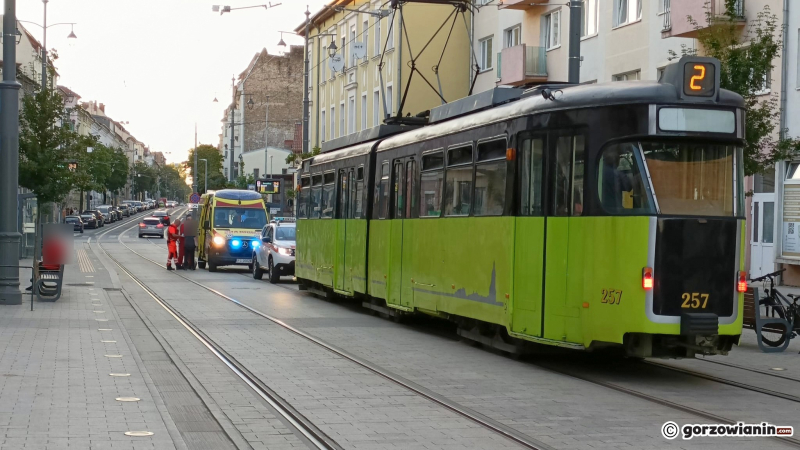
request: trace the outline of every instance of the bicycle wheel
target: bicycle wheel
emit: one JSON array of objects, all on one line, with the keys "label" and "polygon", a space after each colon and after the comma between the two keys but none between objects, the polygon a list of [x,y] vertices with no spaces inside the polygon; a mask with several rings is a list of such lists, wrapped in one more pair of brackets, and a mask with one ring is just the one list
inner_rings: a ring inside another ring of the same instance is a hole
[{"label": "bicycle wheel", "polygon": [[[761,338],[762,342],[772,347],[782,346],[786,339],[786,327],[783,325],[775,324],[771,324],[761,329]],[[779,305],[775,305],[774,301],[770,298],[765,298],[758,303],[766,307],[767,316],[775,318],[785,319],[785,314],[783,306]],[[760,315],[760,307],[758,312]]]}]

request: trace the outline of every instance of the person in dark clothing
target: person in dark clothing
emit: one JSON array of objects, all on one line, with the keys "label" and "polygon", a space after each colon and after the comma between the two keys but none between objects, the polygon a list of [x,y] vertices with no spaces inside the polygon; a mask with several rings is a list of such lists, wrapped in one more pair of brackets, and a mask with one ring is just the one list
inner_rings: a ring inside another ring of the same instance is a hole
[{"label": "person in dark clothing", "polygon": [[621,159],[621,155],[619,151],[612,150],[607,152],[603,157],[602,192],[602,202],[605,209],[610,212],[618,212],[622,211],[623,207],[622,193],[632,191],[633,187],[630,178],[619,168]]},{"label": "person in dark clothing", "polygon": [[183,269],[195,270],[195,250],[197,246],[197,237],[198,225],[190,213],[183,223],[183,233],[184,237],[183,250]]}]

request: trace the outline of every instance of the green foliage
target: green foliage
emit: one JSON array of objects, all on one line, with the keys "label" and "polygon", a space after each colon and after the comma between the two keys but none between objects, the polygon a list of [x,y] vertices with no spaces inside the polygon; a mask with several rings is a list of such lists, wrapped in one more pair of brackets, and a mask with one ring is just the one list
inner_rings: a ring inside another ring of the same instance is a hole
[{"label": "green foliage", "polygon": [[133,181],[132,186],[133,193],[138,197],[146,192],[154,192],[155,190],[157,178],[157,169],[146,164],[140,161],[136,161],[134,165],[131,169],[131,176]]},{"label": "green foliage", "polygon": [[170,199],[180,199],[186,201],[191,193],[191,188],[186,185],[184,176],[179,169],[172,165],[166,165],[166,166],[159,168],[158,177],[159,183],[158,187],[162,197],[166,197]]},{"label": "green foliage", "polygon": [[241,175],[235,179],[235,188],[240,189],[247,189],[249,185],[255,185],[255,179],[253,173],[245,175]]},{"label": "green foliage", "polygon": [[[222,156],[216,148],[210,145],[202,144],[195,149],[190,149],[187,163],[189,168],[189,173],[196,181],[198,188],[198,193],[204,193],[206,163],[200,159],[207,159],[208,173],[208,190],[214,190],[223,189],[226,185],[226,181],[222,171],[223,160]],[[197,169],[194,166],[194,156],[196,150],[198,157]]]},{"label": "green foliage", "polygon": [[291,164],[295,163],[299,158],[300,161],[308,159],[318,155],[322,152],[320,147],[314,147],[310,153],[303,153],[299,154],[295,153],[291,153],[287,156],[285,160],[287,164]]},{"label": "green foliage", "polygon": [[[746,122],[744,156],[744,168],[746,176],[764,172],[774,166],[775,162],[787,159],[798,150],[798,144],[793,140],[781,140],[774,137],[779,124],[779,97],[778,93],[763,94],[765,82],[770,76],[783,44],[779,34],[781,29],[777,16],[772,13],[767,5],[748,26],[743,32],[740,20],[735,13],[735,0],[726,0],[726,14],[712,15],[710,4],[706,2],[705,24],[701,25],[691,17],[687,18],[697,31],[698,50],[682,46],[681,55],[703,54],[718,59],[721,64],[720,82],[722,88],[733,91],[743,96],[746,107]],[[673,51],[670,58],[679,57]]]},{"label": "green foliage", "polygon": [[70,170],[70,166],[78,162],[76,151],[79,147],[75,133],[59,123],[64,111],[63,98],[50,90],[43,90],[35,94],[23,97],[23,105],[20,118],[19,155],[19,184],[35,193],[40,203],[58,202],[67,196],[74,186],[76,174]]}]

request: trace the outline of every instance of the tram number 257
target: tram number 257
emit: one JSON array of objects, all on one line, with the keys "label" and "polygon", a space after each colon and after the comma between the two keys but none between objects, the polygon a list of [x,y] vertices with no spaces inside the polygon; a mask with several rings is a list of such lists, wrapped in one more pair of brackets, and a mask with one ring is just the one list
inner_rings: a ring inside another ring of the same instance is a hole
[{"label": "tram number 257", "polygon": [[621,302],[622,290],[608,289],[601,289],[601,303],[604,303],[614,305],[614,304],[619,305]]},{"label": "tram number 257", "polygon": [[705,309],[708,302],[709,294],[705,293],[683,293],[681,297],[683,301],[680,308],[689,309]]}]

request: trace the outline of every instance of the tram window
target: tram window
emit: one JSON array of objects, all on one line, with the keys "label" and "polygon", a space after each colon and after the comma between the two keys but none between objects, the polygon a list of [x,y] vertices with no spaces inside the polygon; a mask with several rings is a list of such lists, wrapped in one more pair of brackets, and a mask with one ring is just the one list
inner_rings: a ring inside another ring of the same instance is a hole
[{"label": "tram window", "polygon": [[338,199],[338,209],[336,217],[341,218],[348,218],[349,214],[348,209],[349,202],[348,187],[348,176],[346,171],[343,170],[339,172],[339,179],[337,195]]},{"label": "tram window", "polygon": [[543,216],[543,211],[542,197],[543,185],[544,147],[544,139],[540,138],[530,139],[531,138],[522,140],[520,160],[520,187],[521,191],[520,202],[520,215],[527,216]]},{"label": "tram window", "polygon": [[356,180],[360,181],[364,179],[364,166],[359,166],[357,169],[356,176]]},{"label": "tram window", "polygon": [[333,218],[335,204],[334,189],[335,173],[331,172],[324,174],[324,179],[325,183],[322,188],[321,218]]},{"label": "tram window", "polygon": [[392,184],[392,189],[394,193],[395,205],[395,209],[393,214],[393,218],[403,218],[404,204],[405,196],[403,184],[403,163],[397,160],[394,165]]},{"label": "tram window", "polygon": [[474,216],[493,216],[502,215],[504,211],[506,192],[507,164],[505,160],[488,163],[478,164],[475,169]]},{"label": "tram window", "polygon": [[405,207],[405,218],[415,218],[417,210],[417,197],[415,194],[417,188],[416,183],[416,161],[412,160],[406,162],[406,191],[405,198],[407,199]]},{"label": "tram window", "polygon": [[472,146],[470,143],[469,145],[453,148],[448,149],[448,166],[451,166],[463,164],[472,163]]},{"label": "tram window", "polygon": [[582,214],[583,210],[584,178],[585,150],[584,137],[580,134],[570,136],[561,136],[557,138],[556,147],[556,171],[554,179],[555,187],[554,191],[555,197],[555,216],[578,216]]},{"label": "tram window", "polygon": [[378,218],[382,219],[387,218],[389,205],[389,162],[383,162],[381,168],[381,177],[379,182],[376,186],[376,191],[375,200],[377,208],[376,209],[378,213]]},{"label": "tram window", "polygon": [[505,159],[507,149],[506,138],[479,143],[477,147],[478,160],[479,162],[499,159]]},{"label": "tram window", "polygon": [[322,186],[315,186],[311,188],[311,194],[309,204],[309,215],[311,219],[319,219],[321,216],[321,211],[322,207],[321,203],[322,199]]},{"label": "tram window", "polygon": [[297,212],[298,218],[308,218],[308,214],[307,210],[310,197],[310,188],[306,187],[301,189],[298,204],[298,208]]},{"label": "tram window", "polygon": [[422,165],[421,170],[425,171],[429,170],[438,169],[442,169],[444,166],[444,156],[442,151],[433,152],[433,153],[422,155]]},{"label": "tram window", "polygon": [[312,184],[315,186],[322,185],[323,178],[321,174],[319,175],[314,175],[312,178]]},{"label": "tram window", "polygon": [[[434,170],[421,173],[420,192],[420,206],[419,217],[440,217],[441,213],[441,196],[444,174],[443,170]],[[423,163],[424,165],[424,156]]]},{"label": "tram window", "polygon": [[353,210],[354,212],[353,218],[363,218],[363,202],[364,182],[363,180],[359,180],[354,183],[355,187],[355,195],[353,200],[354,204]]},{"label": "tram window", "polygon": [[645,189],[643,173],[640,162],[637,157],[638,145],[629,143],[611,145],[603,151],[598,168],[598,192],[602,206],[608,214],[638,214],[651,212],[649,197]]},{"label": "tram window", "polygon": [[444,198],[445,202],[444,208],[446,216],[466,216],[470,214],[471,202],[473,169],[471,165],[449,168],[446,173],[445,192]]}]

